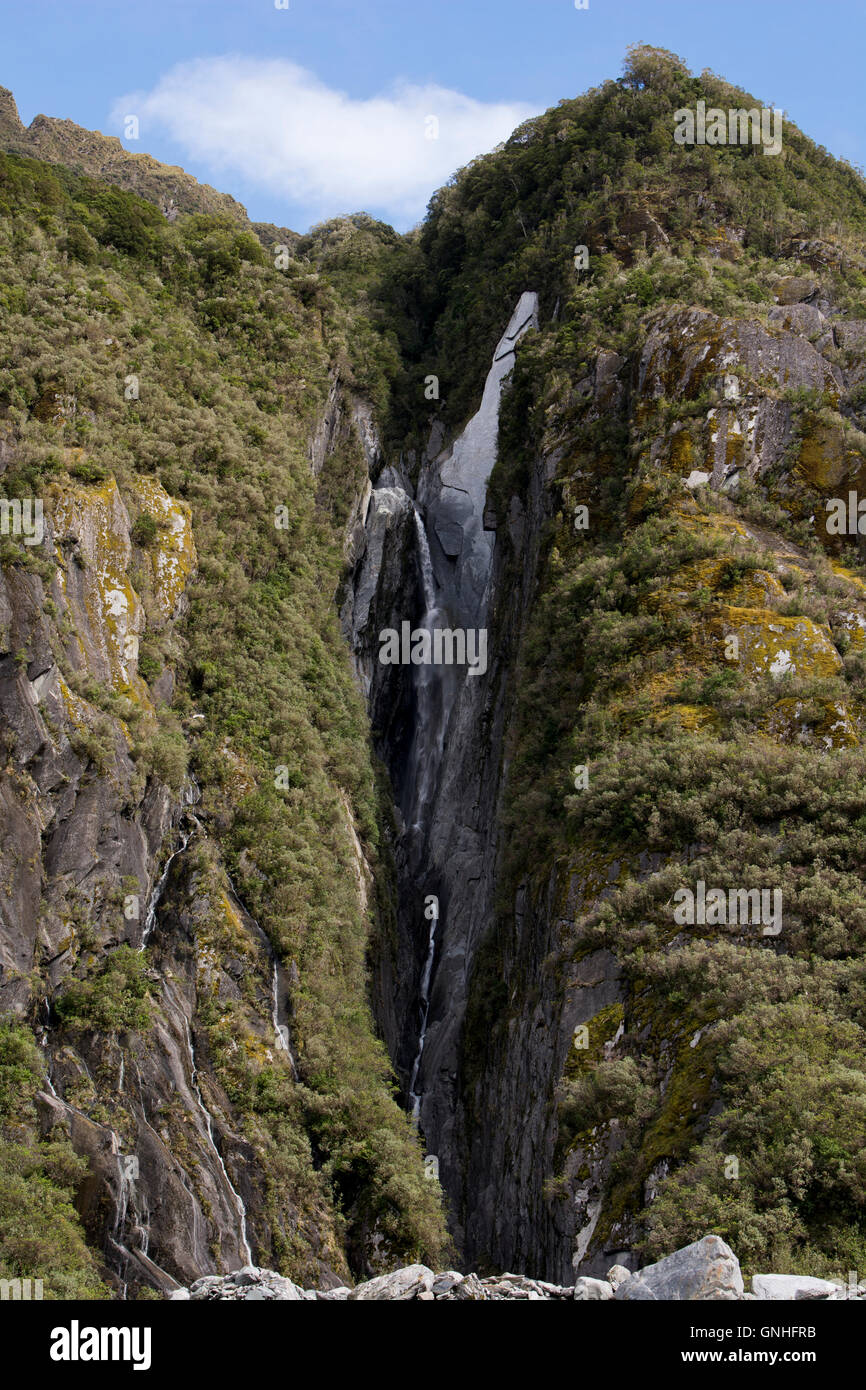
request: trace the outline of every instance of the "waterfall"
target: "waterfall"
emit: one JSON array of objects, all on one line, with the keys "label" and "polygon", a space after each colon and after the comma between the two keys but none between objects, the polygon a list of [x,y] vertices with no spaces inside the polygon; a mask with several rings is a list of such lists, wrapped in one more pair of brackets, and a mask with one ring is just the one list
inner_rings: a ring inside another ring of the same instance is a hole
[{"label": "waterfall", "polygon": [[[488,483],[497,458],[502,387],[513,368],[519,339],[537,323],[538,296],[529,290],[521,295],[495,351],[477,410],[447,450],[426,456],[417,482],[419,506],[412,504],[424,611],[418,627],[432,634],[436,628],[486,631],[494,541],[484,522]],[[401,769],[401,805],[406,829],[401,868],[404,902],[417,902],[419,885],[445,883],[448,902],[468,852],[478,858],[471,818],[456,821],[454,805],[448,805],[458,770],[467,757],[467,726],[481,716],[483,682],[471,680],[458,667],[432,664],[413,666],[414,726],[405,769]],[[454,1020],[461,1017],[466,978],[461,975],[466,956],[454,939],[454,919],[437,934],[438,912],[429,922],[426,952],[420,978],[418,1005],[418,1041],[407,1090],[412,1114],[418,1124],[426,1090],[421,1080],[426,1057],[442,1087],[442,1077],[455,1074]],[[447,970],[440,994],[448,999],[448,1016],[442,1020],[437,1012],[429,1028],[434,975]],[[433,1120],[432,1137],[438,1143],[436,1097],[426,1120]],[[459,856],[443,851],[443,845],[459,847]],[[414,942],[415,922],[405,922]],[[443,1041],[450,1052],[443,1067]]]},{"label": "waterfall", "polygon": [[286,1054],[291,1067],[294,1080],[298,1081],[298,1074],[296,1061],[291,1048],[288,1024],[280,1022],[279,987],[280,981],[279,976],[280,972],[279,963],[275,953],[272,953],[272,1020],[277,1048]]},{"label": "waterfall", "polygon": [[[231,877],[226,870],[226,877],[231,894],[239,909],[250,923],[264,946],[271,963],[271,1017],[276,1048],[287,1055],[295,1082],[299,1079],[296,1060],[292,1050],[288,1022],[281,1019],[280,996],[280,961],[267,934],[241,901]],[[285,989],[282,995],[285,999]]]},{"label": "waterfall", "polygon": [[[415,709],[415,727],[409,758],[407,789],[409,797],[408,832],[411,838],[410,856],[413,864],[420,864],[423,858],[426,833],[444,747],[448,719],[456,690],[454,671],[431,663],[414,667]],[[424,608],[419,627],[432,634],[438,626],[449,626],[447,614],[438,599],[437,586],[426,528],[417,507],[413,507]],[[426,955],[419,988],[419,1027],[418,1046],[411,1072],[409,1095],[413,1119],[417,1122],[420,1116],[421,1093],[417,1089],[425,1044],[430,1004],[430,991],[435,958],[437,918],[430,921]]]},{"label": "waterfall", "polygon": [[162,873],[151,894],[148,906],[139,952],[144,951],[155,926],[157,907],[163,893],[168,877],[171,866],[175,859],[186,849],[195,827],[191,828],[182,834],[181,841],[178,847],[167,859]]},{"label": "waterfall", "polygon": [[210,1144],[218,1163],[239,1218],[240,1243],[244,1252],[247,1264],[253,1264],[253,1258],[247,1235],[246,1210],[243,1200],[232,1183],[214,1138],[212,1117],[205,1103],[200,1089],[191,1032],[186,1016],[182,1015],[185,1027],[185,1034],[187,1049],[191,1070],[191,1081],[200,1111],[204,1120],[207,1134]]},{"label": "waterfall", "polygon": [[421,1017],[418,1048],[412,1070],[409,1089],[409,1095],[413,1120],[418,1122],[420,1118],[421,1093],[416,1091],[425,1043],[430,1000],[430,989],[435,953],[435,942],[437,920],[435,916],[431,921],[428,942],[428,949],[420,985]]},{"label": "waterfall", "polygon": [[[172,863],[186,849],[193,834],[202,827],[193,812],[186,812],[186,818],[190,823],[190,827],[182,833],[179,845],[169,856],[164,866],[163,871],[150,896],[139,951],[144,951],[155,926],[157,908],[165,888]],[[181,799],[183,806],[196,806],[201,798],[201,792],[194,777],[190,774],[182,790]]]},{"label": "waterfall", "polygon": [[[430,663],[412,667],[415,693],[415,728],[409,756],[406,784],[408,797],[406,823],[420,850],[426,828],[427,814],[434,796],[438,770],[441,762],[450,703],[448,695],[453,694],[453,681],[445,681],[443,668]],[[418,627],[432,635],[436,627],[448,627],[447,615],[437,599],[437,587],[425,524],[417,508],[413,506],[413,512],[423,593],[424,611]]]}]

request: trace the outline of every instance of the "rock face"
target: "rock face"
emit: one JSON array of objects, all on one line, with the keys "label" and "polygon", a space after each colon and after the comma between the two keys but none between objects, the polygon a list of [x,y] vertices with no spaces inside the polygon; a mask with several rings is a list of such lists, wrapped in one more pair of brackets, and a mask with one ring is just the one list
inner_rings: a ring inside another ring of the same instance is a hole
[{"label": "rock face", "polygon": [[[644,882],[663,867],[660,856],[645,852],[599,864],[561,863],[519,886],[504,911],[511,925],[497,935],[493,909],[505,851],[501,827],[516,669],[536,594],[541,536],[573,500],[603,510],[604,468],[578,449],[579,466],[565,470],[573,438],[549,429],[543,450],[525,462],[528,481],[496,517],[483,496],[496,439],[495,401],[512,346],[533,322],[531,298],[523,294],[496,352],[479,411],[447,448],[434,428],[414,489],[401,478],[400,501],[382,499],[387,518],[368,511],[365,558],[354,570],[355,609],[367,627],[345,614],[357,650],[371,630],[392,625],[400,612],[400,561],[410,566],[403,592],[414,594],[413,622],[421,606],[410,524],[413,504],[425,523],[439,603],[465,623],[490,622],[488,672],[453,691],[422,847],[403,845],[398,944],[377,961],[382,1028],[407,1091],[419,1028],[418,987],[430,941],[422,913],[425,895],[436,895],[440,911],[418,1083],[420,1125],[448,1196],[452,1233],[467,1262],[522,1269],[564,1284],[571,1276],[603,1276],[613,1261],[633,1269],[639,1230],[637,1209],[611,1217],[605,1196],[611,1165],[624,1140],[615,1121],[576,1141],[558,1163],[559,1196],[544,1192],[557,1163],[556,1094],[579,1026],[603,1029],[604,1058],[618,1058],[626,990],[618,957],[608,949],[589,950],[564,973],[553,964],[572,924],[592,913],[622,875]],[[862,322],[842,316],[818,279],[797,277],[778,284],[775,303],[762,317],[733,318],[704,309],[667,307],[650,316],[640,350],[632,360],[601,350],[579,379],[568,384],[563,412],[581,412],[585,428],[620,427],[640,442],[647,474],[685,492],[699,484],[733,499],[745,480],[762,485],[781,471],[796,495],[840,496],[864,483],[862,455],[832,412],[862,378]],[[725,597],[716,625],[698,640],[716,643],[721,633],[736,634],[743,663],[764,679],[834,678],[842,673],[842,657],[826,624],[778,611],[785,592],[769,569]],[[391,772],[396,802],[403,807],[415,697],[410,679],[374,671],[368,644],[365,676],[378,746]],[[835,702],[814,727],[803,727],[800,704],[780,700],[767,727],[774,738],[838,748],[858,743],[856,719],[846,703]],[[726,538],[769,549],[785,575],[802,564],[798,548],[750,522],[726,519]],[[700,402],[689,422],[641,430],[665,402]],[[645,1176],[644,1201],[652,1201],[669,1170],[664,1158]],[[686,605],[697,579],[684,575],[663,602]],[[826,409],[805,418],[795,405],[797,396],[820,398]],[[865,620],[859,591],[851,585],[851,631]],[[657,1058],[657,1085],[666,1085],[671,1063]],[[496,964],[481,972],[482,945]],[[796,446],[800,461],[789,475],[789,460]]]},{"label": "rock face", "polygon": [[[9,889],[0,908],[0,1011],[30,1017],[33,978],[44,980],[35,1025],[48,1072],[36,1105],[42,1138],[67,1134],[90,1168],[75,1200],[87,1234],[120,1294],[145,1286],[168,1292],[199,1278],[249,1266],[257,1249],[272,1249],[276,1224],[299,1233],[322,1287],[340,1287],[348,1272],[342,1256],[296,1211],[291,1198],[267,1204],[267,1162],[241,1130],[231,1101],[217,1073],[203,1018],[211,999],[229,1003],[247,1045],[263,1064],[297,1078],[287,1000],[290,984],[263,932],[239,901],[213,842],[194,813],[199,791],[191,780],[172,787],[146,761],[147,740],[155,739],[174,682],[171,667],[140,674],[140,643],[155,632],[167,641],[187,610],[186,592],[198,564],[190,510],[149,475],[138,475],[121,492],[113,477],[97,484],[57,483],[45,509],[42,549],[57,561],[50,580],[18,565],[4,566],[0,580],[0,715],[7,731],[8,757],[0,776],[0,872]],[[134,959],[146,943],[151,1022],[147,1030],[70,1025],[57,1013],[57,1001],[75,972],[96,979],[124,947]],[[135,522],[146,514],[156,532],[140,545]],[[367,892],[366,867],[358,845],[358,897]],[[241,1282],[237,1297],[270,1297]]]},{"label": "rock face", "polygon": [[423,511],[435,573],[444,605],[456,626],[471,627],[483,622],[486,614],[486,594],[492,562],[493,534],[483,528],[488,480],[497,455],[499,406],[503,382],[513,368],[518,343],[530,327],[537,326],[538,298],[533,292],[523,293],[494,353],[478,410],[451,446],[424,464],[419,484],[419,503]]},{"label": "rock face", "polygon": [[[193,788],[178,796],[157,777],[143,778],[130,755],[132,715],[140,737],[155,728],[159,697],[138,673],[139,641],[148,626],[162,631],[183,614],[185,588],[197,565],[189,508],[169,497],[155,480],[140,478],[128,501],[162,523],[156,543],[144,551],[134,543],[129,512],[113,479],[95,486],[71,485],[60,493],[46,522],[45,542],[59,562],[47,592],[39,577],[4,569],[0,599],[4,654],[0,660],[0,710],[16,737],[15,756],[0,785],[3,873],[14,889],[0,931],[0,1006],[17,1012],[27,1004],[30,971],[48,955],[44,1024],[56,1025],[51,999],[82,951],[81,933],[88,930],[87,956],[95,965],[121,945],[138,948],[150,937],[156,1010],[150,1044],[142,1036],[43,1031],[48,1080],[38,1108],[43,1135],[66,1131],[91,1168],[78,1200],[85,1228],[123,1284],[134,1280],[166,1290],[196,1274],[250,1261],[243,1189],[254,1206],[250,1147],[234,1136],[229,1101],[196,1054],[196,1000],[205,922],[214,908],[213,885],[185,875],[170,857],[198,831],[189,811]],[[247,954],[248,968],[262,972],[263,1042],[269,1043],[271,959],[241,907],[225,902],[239,936],[234,955]],[[129,709],[128,721],[95,703],[97,689],[108,690]],[[111,1097],[111,1118],[99,1123],[79,1107],[97,1108]],[[211,966],[214,988],[238,990],[228,974]],[[170,898],[174,931],[164,934],[157,919]],[[132,577],[146,589],[148,619]],[[26,667],[13,658],[22,649],[32,654]],[[95,755],[100,776],[88,768]]]},{"label": "rock face", "polygon": [[[495,858],[495,822],[503,716],[505,652],[481,675],[439,668],[438,736],[426,736],[418,743],[419,689],[408,668],[377,665],[374,641],[380,630],[420,620],[426,604],[435,603],[441,626],[487,631],[488,607],[495,589],[493,534],[483,524],[487,484],[496,457],[500,396],[521,338],[537,321],[537,297],[523,293],[495,350],[478,411],[451,445],[443,449],[436,430],[420,471],[416,500],[410,484],[391,468],[381,475],[371,498],[343,620],[367,694],[376,745],[391,772],[397,806],[412,820],[398,847],[401,928],[395,953],[378,961],[380,1021],[407,1091],[418,1055],[419,1018],[414,1007],[430,940],[423,904],[430,894],[438,898],[439,914],[425,1041],[415,1084],[422,1126],[451,1200],[454,1229],[462,1232],[462,1197],[455,1196],[460,1170],[456,1137],[458,1051],[474,954],[489,919]],[[411,789],[423,778],[427,789],[422,816],[413,807]],[[527,540],[526,584],[530,584],[537,539]],[[433,595],[425,597],[424,566]],[[491,732],[479,739],[482,722]]]},{"label": "rock face", "polygon": [[[181,810],[162,783],[143,784],[129,755],[129,739],[119,719],[95,705],[87,681],[96,681],[127,703],[145,729],[156,722],[151,691],[138,673],[138,646],[145,624],[142,602],[129,577],[134,562],[128,513],[113,479],[96,487],[71,487],[62,493],[47,524],[46,540],[59,562],[47,592],[41,579],[9,569],[0,582],[0,711],[16,738],[17,775],[2,778],[3,849],[0,870],[13,886],[12,903],[0,934],[0,1007],[13,1008],[27,997],[26,975],[34,966],[37,947],[50,949],[50,982],[61,979],[69,962],[81,903],[92,913],[113,895],[121,902],[135,882],[138,906],[115,919],[114,937],[139,944],[148,897],[156,883],[155,867],[161,845]],[[184,587],[196,564],[188,511],[155,485],[157,502],[175,526],[161,550],[135,562],[153,567],[151,593],[163,627],[181,612]],[[113,768],[113,778],[87,776],[88,752],[98,744],[104,767]],[[26,668],[16,661],[14,653],[24,650],[32,654]]]}]

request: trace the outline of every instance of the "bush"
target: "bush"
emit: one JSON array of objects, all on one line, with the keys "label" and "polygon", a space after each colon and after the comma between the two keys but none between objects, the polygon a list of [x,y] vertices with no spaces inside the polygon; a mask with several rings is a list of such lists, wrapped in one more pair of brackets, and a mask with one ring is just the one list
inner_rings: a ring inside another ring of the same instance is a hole
[{"label": "bush", "polygon": [[151,1004],[148,994],[145,956],[127,945],[121,945],[104,960],[91,978],[71,980],[56,999],[57,1012],[64,1023],[74,1031],[92,1031],[107,1033],[147,1030],[151,1020]]},{"label": "bush", "polygon": [[87,1174],[88,1161],[77,1155],[68,1140],[40,1140],[36,1124],[34,1098],[44,1079],[45,1061],[28,1030],[14,1018],[0,1018],[0,1279],[43,1279],[45,1299],[97,1299],[109,1296],[99,1277],[95,1257],[86,1245],[84,1233],[73,1204],[75,1192]]}]

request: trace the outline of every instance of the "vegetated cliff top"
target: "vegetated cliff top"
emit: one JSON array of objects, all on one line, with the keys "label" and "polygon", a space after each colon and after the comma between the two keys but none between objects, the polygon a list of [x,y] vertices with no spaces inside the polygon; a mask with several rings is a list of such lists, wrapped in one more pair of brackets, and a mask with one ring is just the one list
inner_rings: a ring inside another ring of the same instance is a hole
[{"label": "vegetated cliff top", "polygon": [[641,44],[630,51],[622,74],[525,122],[496,150],[470,162],[432,196],[426,221],[403,242],[402,258],[394,256],[388,291],[396,309],[409,292],[413,333],[404,344],[416,373],[421,363],[440,377],[444,415],[455,428],[466,418],[481,388],[490,352],[520,293],[529,285],[539,292],[543,322],[559,307],[561,320],[575,289],[573,257],[575,245],[587,245],[592,259],[580,282],[597,281],[613,263],[632,267],[642,252],[731,260],[741,252],[825,264],[828,258],[854,274],[866,266],[866,185],[860,170],[824,150],[786,118],[781,153],[768,157],[759,146],[678,145],[673,138],[675,110],[695,107],[699,100],[724,109],[761,107],[762,101],[708,70],[696,77],[675,54]]},{"label": "vegetated cliff top", "polygon": [[156,204],[168,218],[191,212],[221,214],[248,226],[247,211],[236,199],[198,181],[179,167],[163,164],[150,155],[127,150],[118,138],[82,128],[70,120],[37,115],[28,128],[21,122],[13,94],[9,89],[0,86],[0,149],[67,166],[73,170],[127,189]]}]

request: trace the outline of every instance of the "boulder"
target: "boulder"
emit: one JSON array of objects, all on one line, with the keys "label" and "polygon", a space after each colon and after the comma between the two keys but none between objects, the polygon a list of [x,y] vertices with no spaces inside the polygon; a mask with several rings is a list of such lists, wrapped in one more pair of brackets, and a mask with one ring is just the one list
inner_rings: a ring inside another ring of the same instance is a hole
[{"label": "boulder", "polygon": [[432,1270],[422,1264],[414,1264],[409,1266],[365,1282],[356,1286],[349,1295],[349,1299],[355,1301],[404,1301],[416,1298],[420,1292],[432,1290],[435,1276]]},{"label": "boulder", "polygon": [[462,1281],[464,1277],[460,1272],[449,1270],[436,1275],[434,1282],[432,1286],[432,1290],[436,1297],[442,1297],[451,1292],[452,1289]]},{"label": "boulder", "polygon": [[802,1275],[764,1274],[757,1274],[752,1277],[752,1291],[759,1300],[795,1300],[801,1298],[828,1298],[838,1293],[838,1285],[830,1281]]},{"label": "boulder", "polygon": [[816,292],[818,287],[816,281],[806,277],[788,276],[781,279],[773,286],[773,292],[778,304],[783,305],[790,305],[805,301]]},{"label": "boulder", "polygon": [[592,1277],[581,1277],[576,1280],[573,1293],[574,1301],[606,1301],[614,1298],[614,1289],[610,1283]]},{"label": "boulder", "polygon": [[739,1263],[735,1255],[720,1237],[710,1235],[633,1274],[616,1289],[614,1296],[617,1300],[640,1301],[686,1301],[735,1300],[740,1298],[744,1289]]}]

